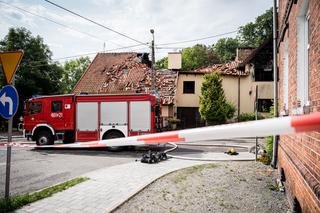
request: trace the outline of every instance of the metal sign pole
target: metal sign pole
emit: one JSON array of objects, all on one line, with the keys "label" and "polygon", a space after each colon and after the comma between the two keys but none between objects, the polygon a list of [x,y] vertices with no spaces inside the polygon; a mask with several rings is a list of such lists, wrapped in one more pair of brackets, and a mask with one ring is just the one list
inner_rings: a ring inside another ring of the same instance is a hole
[{"label": "metal sign pole", "polygon": [[[8,199],[10,195],[10,182],[11,164],[11,144],[10,144],[12,141],[12,131],[13,121],[13,117],[8,120],[8,137],[7,150],[6,167],[6,174],[5,191],[5,199]],[[14,75],[13,77],[12,86],[14,86]]]},{"label": "metal sign pole", "polygon": [[12,142],[12,120],[13,120],[12,118],[8,120],[8,138],[7,153],[6,170],[6,175],[5,192],[5,198],[8,199],[10,194],[10,177],[11,159],[11,147],[10,143]]}]

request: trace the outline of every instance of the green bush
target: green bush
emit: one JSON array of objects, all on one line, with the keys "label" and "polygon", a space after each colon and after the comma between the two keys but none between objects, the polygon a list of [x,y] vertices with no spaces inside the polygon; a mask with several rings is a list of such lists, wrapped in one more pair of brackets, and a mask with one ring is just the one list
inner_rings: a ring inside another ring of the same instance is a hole
[{"label": "green bush", "polygon": [[[266,164],[270,164],[271,160],[273,156],[273,136],[267,136],[269,137],[265,137],[265,150],[267,153],[266,158],[268,163]],[[274,116],[274,107],[273,105],[270,107],[269,118],[273,118]]]},{"label": "green bush", "polygon": [[226,99],[222,85],[222,80],[219,74],[214,72],[211,74],[207,74],[204,76],[204,80],[201,87],[201,93],[199,107],[199,111],[202,119],[205,120],[208,125],[213,125],[225,123],[229,119],[233,117],[235,112],[235,106]]},{"label": "green bush", "polygon": [[269,136],[265,138],[266,143],[265,145],[265,149],[267,153],[271,160],[273,153],[273,136]]},{"label": "green bush", "polygon": [[[247,121],[255,120],[255,113],[241,113],[238,117],[238,122],[242,122]],[[258,120],[264,119],[264,115],[263,117],[262,115],[258,113]]]}]

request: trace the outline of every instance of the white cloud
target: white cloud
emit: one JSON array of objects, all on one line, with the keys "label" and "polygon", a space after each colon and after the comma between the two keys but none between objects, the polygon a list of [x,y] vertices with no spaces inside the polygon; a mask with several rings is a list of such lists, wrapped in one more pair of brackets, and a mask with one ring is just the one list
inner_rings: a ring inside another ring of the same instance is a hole
[{"label": "white cloud", "polygon": [[[156,1],[148,0],[94,0],[90,1],[80,0],[79,1],[73,0],[68,1],[58,0],[53,1],[57,3],[120,32],[143,42],[149,42],[151,39],[150,28],[155,29],[155,39],[156,43],[164,43],[192,39],[214,35],[235,30],[240,26],[254,20],[257,15],[261,14],[272,6],[273,0],[267,0],[261,1],[253,0],[191,0],[187,1],[183,0],[160,0]],[[30,30],[33,34],[42,36],[49,45],[55,58],[93,51],[100,51],[104,48],[102,39],[106,41],[106,49],[112,49],[120,46],[111,42],[115,42],[123,46],[129,46],[137,43],[106,30],[51,5],[43,1],[32,0],[26,1],[19,0],[7,1],[8,3],[64,24],[83,32],[91,34],[101,39],[99,40],[52,23],[42,19],[0,4],[0,19],[2,23],[0,30],[0,38],[5,36],[10,26],[18,27],[23,26]],[[200,42],[206,44],[211,44],[220,38],[205,40]],[[165,50],[157,50],[158,53],[157,58],[161,57],[165,55]],[[196,43],[188,43],[177,46],[190,46]],[[130,48],[137,49],[142,47]]]}]

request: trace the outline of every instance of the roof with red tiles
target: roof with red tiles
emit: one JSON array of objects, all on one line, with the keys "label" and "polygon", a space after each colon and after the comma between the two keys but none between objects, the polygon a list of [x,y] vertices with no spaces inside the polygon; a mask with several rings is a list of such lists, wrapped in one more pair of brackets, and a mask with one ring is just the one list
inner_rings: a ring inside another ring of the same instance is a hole
[{"label": "roof with red tiles", "polygon": [[[244,72],[243,70],[238,68],[238,65],[242,62],[238,61],[231,61],[231,62],[223,64],[216,64],[208,66],[203,68],[199,68],[188,72],[189,73],[198,73],[205,74],[209,73],[216,72],[220,73],[221,75],[242,76],[246,76],[250,74],[248,72]],[[187,72],[179,72],[182,73],[187,73]]]},{"label": "roof with red tiles", "polygon": [[[151,73],[150,62],[147,54],[135,53],[98,53],[97,55],[76,85],[73,91],[76,95],[82,92],[93,94],[102,93],[100,94],[117,93],[151,93]],[[174,104],[174,100],[176,89],[177,72],[166,70],[156,71],[156,85],[161,98],[164,105],[169,105]]]}]

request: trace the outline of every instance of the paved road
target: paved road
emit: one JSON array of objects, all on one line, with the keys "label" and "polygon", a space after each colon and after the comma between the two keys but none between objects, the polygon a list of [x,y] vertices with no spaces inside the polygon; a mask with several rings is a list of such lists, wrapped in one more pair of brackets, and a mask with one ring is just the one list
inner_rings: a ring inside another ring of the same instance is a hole
[{"label": "paved road", "polygon": [[[11,180],[11,193],[13,194],[29,192],[35,191],[51,185],[56,184],[94,170],[111,166],[135,161],[137,155],[133,152],[129,154],[119,153],[111,153],[104,150],[47,150],[37,151],[27,148],[13,148],[12,155]],[[0,193],[4,193],[5,172],[6,152],[3,147],[0,151]]]},{"label": "paved road", "polygon": [[[140,148],[133,150],[127,150],[119,152],[109,152],[104,149],[57,150],[34,150],[30,148],[21,148],[13,147],[12,154],[11,183],[11,194],[17,194],[35,191],[67,180],[98,169],[109,167],[139,160],[146,149]],[[204,153],[211,152],[223,152],[228,149],[224,147],[194,146],[179,145],[181,146],[171,154],[178,155],[187,156],[191,154],[194,157],[200,156]],[[5,176],[6,148],[0,146],[0,197],[2,197],[4,192]],[[236,149],[240,151],[245,151],[248,149]],[[249,146],[252,145],[251,141],[250,143],[245,144]],[[237,142],[232,141],[233,144]],[[242,142],[239,140],[238,144]]]}]

